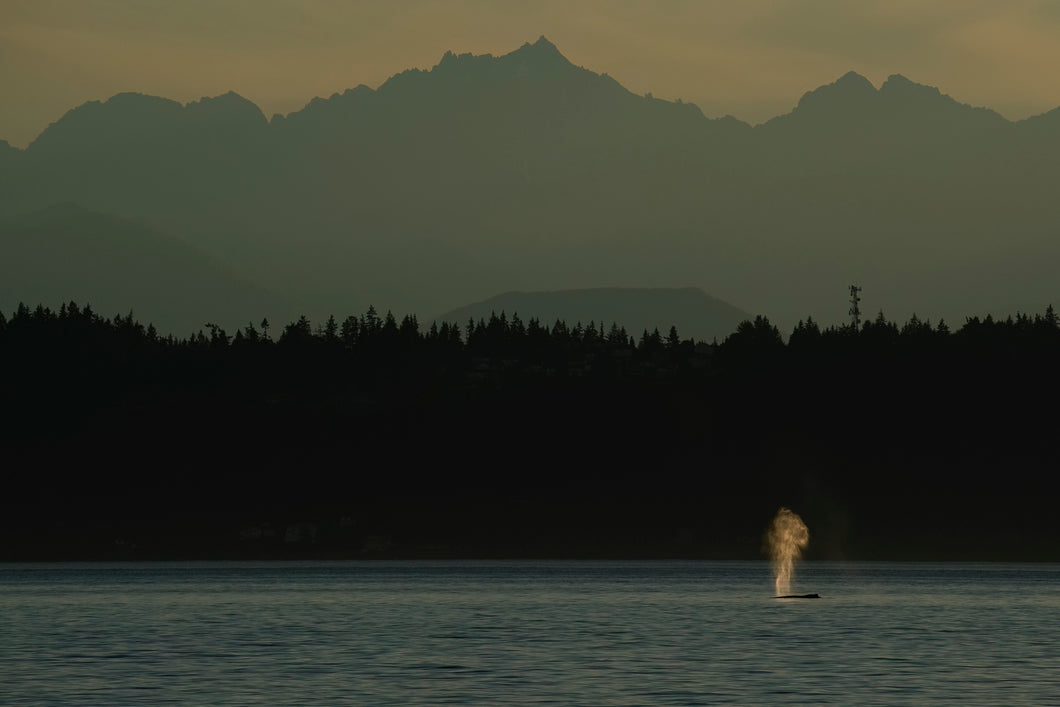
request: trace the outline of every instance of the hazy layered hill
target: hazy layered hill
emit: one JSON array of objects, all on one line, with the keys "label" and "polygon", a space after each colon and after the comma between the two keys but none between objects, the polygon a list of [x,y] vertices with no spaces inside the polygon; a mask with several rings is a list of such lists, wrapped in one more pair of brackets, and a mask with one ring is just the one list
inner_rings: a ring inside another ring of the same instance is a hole
[{"label": "hazy layered hill", "polygon": [[751,314],[710,296],[698,288],[600,288],[592,289],[539,292],[509,292],[458,308],[435,317],[439,322],[455,322],[463,326],[469,319],[488,321],[493,314],[505,313],[509,319],[516,313],[525,322],[534,317],[549,327],[559,318],[571,326],[603,323],[607,331],[613,322],[626,329],[628,334],[639,339],[644,331],[652,332],[656,327],[664,337],[672,326],[676,326],[682,338],[692,337],[699,341],[724,340],[742,321],[754,318]]},{"label": "hazy layered hill", "polygon": [[252,103],[232,92],[215,98],[206,98],[184,105],[172,100],[135,93],[120,93],[104,102],[92,101],[71,110],[58,121],[47,127],[32,144],[30,152],[40,159],[70,160],[80,155],[106,154],[115,149],[135,145],[177,159],[183,149],[192,149],[192,155],[183,155],[186,161],[215,150],[232,151],[265,130],[267,123],[261,111]]},{"label": "hazy layered hill", "polygon": [[16,158],[20,151],[13,147],[5,140],[0,140],[0,160],[5,161],[11,160]]},{"label": "hazy layered hill", "polygon": [[0,309],[9,315],[21,301],[32,308],[40,303],[55,309],[70,301],[90,306],[101,316],[127,315],[131,308],[139,321],[156,323],[162,332],[185,336],[201,330],[207,321],[224,322],[226,326],[252,321],[256,326],[263,317],[294,311],[283,299],[241,279],[216,259],[178,240],[123,219],[91,211],[66,203],[0,222]]},{"label": "hazy layered hill", "polygon": [[0,187],[6,186],[10,187],[18,176],[18,166],[23,153],[5,141],[0,140]]},{"label": "hazy layered hill", "polygon": [[693,105],[631,94],[612,78],[572,64],[543,37],[501,57],[447,53],[433,69],[403,71],[375,89],[361,86],[310,102],[303,110],[266,120],[257,107],[233,93],[188,104],[128,93],[70,110],[24,151],[0,150],[0,213],[15,214],[67,200],[150,224],[232,264],[242,276],[303,301],[312,317],[376,307],[425,313],[444,311],[498,292],[691,285],[787,326],[808,314],[828,324],[846,318],[845,287],[855,281],[865,286],[865,306],[899,319],[913,312],[936,319],[984,312],[1039,311],[1057,296],[1053,274],[1060,261],[1055,225],[1060,217],[1060,120],[1055,112],[1015,123],[897,75],[878,88],[854,73],[807,93],[790,113],[753,128],[733,118],[708,119]]},{"label": "hazy layered hill", "polygon": [[146,221],[174,233],[187,223],[223,224],[230,215],[233,201],[253,203],[251,195],[263,192],[248,185],[260,179],[270,154],[267,122],[258,107],[233,93],[188,104],[136,93],[120,93],[103,102],[93,101],[71,110],[45,130],[25,151],[22,176],[12,184],[6,200],[8,207],[38,208],[67,200],[109,213],[118,213]]}]

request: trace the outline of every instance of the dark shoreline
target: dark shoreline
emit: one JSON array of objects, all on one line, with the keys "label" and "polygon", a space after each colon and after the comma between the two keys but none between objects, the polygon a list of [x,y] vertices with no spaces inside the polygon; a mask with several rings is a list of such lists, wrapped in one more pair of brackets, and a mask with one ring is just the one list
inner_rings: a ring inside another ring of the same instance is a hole
[{"label": "dark shoreline", "polygon": [[278,341],[234,342],[222,335],[182,342],[153,338],[132,320],[24,310],[0,328],[0,360],[7,375],[0,421],[3,492],[0,501],[0,560],[53,559],[550,557],[759,559],[765,527],[781,505],[797,511],[811,530],[808,559],[1060,561],[1060,525],[1054,522],[1060,480],[1054,404],[1060,397],[1060,328],[1054,315],[989,323],[969,322],[957,332],[917,325],[903,329],[881,320],[860,330],[795,331],[788,343],[761,317],[715,347],[646,337],[641,345],[540,326],[536,340],[496,320],[464,342],[455,326],[444,340],[419,334],[414,321],[386,335],[387,324],[349,345],[295,322]]}]

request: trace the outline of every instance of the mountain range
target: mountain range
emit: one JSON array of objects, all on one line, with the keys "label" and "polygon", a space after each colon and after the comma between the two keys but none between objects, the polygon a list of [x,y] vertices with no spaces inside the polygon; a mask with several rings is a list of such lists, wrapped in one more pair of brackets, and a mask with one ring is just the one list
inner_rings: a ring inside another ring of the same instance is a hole
[{"label": "mountain range", "polygon": [[[68,201],[84,213],[83,246],[113,251],[127,246],[100,235],[99,218],[115,219],[202,256],[211,276],[176,257],[170,265],[188,283],[225,280],[242,293],[258,292],[260,307],[243,315],[161,290],[167,278],[133,276],[128,258],[97,258],[101,281],[141,282],[125,307],[167,329],[223,317],[230,327],[252,319],[362,312],[369,304],[396,312],[443,313],[503,292],[606,288],[699,288],[746,311],[767,314],[784,328],[807,316],[832,324],[847,318],[846,286],[863,285],[863,308],[900,319],[914,313],[934,319],[1042,309],[1057,297],[1060,148],[1060,109],[1016,123],[895,74],[878,87],[853,72],[805,94],[791,112],[754,127],[731,117],[709,119],[693,104],[635,95],[607,75],[574,66],[544,37],[503,56],[446,53],[432,69],[400,72],[375,89],[363,85],[310,102],[300,111],[267,119],[254,104],[233,93],[186,104],[129,92],[73,108],[22,151],[0,142],[0,219],[14,224]],[[40,287],[22,295],[0,287],[0,311],[12,307],[11,299],[99,298],[88,277],[82,294],[63,294],[41,275]],[[41,262],[22,235],[22,263]],[[67,206],[63,230],[78,232],[74,210]],[[0,281],[12,281],[13,264],[0,265]],[[3,249],[9,248],[11,226],[0,231]]]}]

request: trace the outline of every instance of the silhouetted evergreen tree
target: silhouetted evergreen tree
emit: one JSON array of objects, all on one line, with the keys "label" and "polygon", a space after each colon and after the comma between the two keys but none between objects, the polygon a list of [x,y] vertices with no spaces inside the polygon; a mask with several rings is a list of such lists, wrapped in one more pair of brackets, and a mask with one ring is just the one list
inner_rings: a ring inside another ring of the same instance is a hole
[{"label": "silhouetted evergreen tree", "polygon": [[338,325],[333,315],[330,314],[323,328],[323,336],[325,341],[329,343],[334,343],[338,342]]},{"label": "silhouetted evergreen tree", "polygon": [[660,352],[663,347],[663,340],[657,327],[650,334],[646,329],[643,331],[641,339],[638,345],[638,351],[643,354],[652,354]]},{"label": "silhouetted evergreen tree", "polygon": [[247,326],[241,331],[243,343],[256,344],[262,339],[257,330],[251,322],[248,322]]},{"label": "silhouetted evergreen tree", "polygon": [[378,336],[382,329],[383,323],[373,305],[370,305],[368,309],[362,317],[360,325],[360,334],[363,339],[368,340],[373,340]]},{"label": "silhouetted evergreen tree", "polygon": [[301,315],[296,321],[286,325],[279,340],[279,344],[304,344],[312,342],[314,338],[310,321],[305,315]]},{"label": "silhouetted evergreen tree", "polygon": [[341,328],[340,335],[342,343],[348,347],[352,347],[357,343],[360,329],[360,321],[356,316],[350,315],[343,320]]},{"label": "silhouetted evergreen tree", "polygon": [[517,340],[522,340],[526,335],[526,326],[520,318],[517,312],[514,312],[512,318],[510,325],[510,331],[513,338]]},{"label": "silhouetted evergreen tree", "polygon": [[672,325],[666,340],[666,347],[672,351],[676,351],[680,346],[681,340],[676,327]]},{"label": "silhouetted evergreen tree", "polygon": [[816,322],[810,316],[804,321],[800,319],[789,338],[788,345],[793,351],[802,352],[811,352],[816,350],[820,345],[822,338],[821,330]]},{"label": "silhouetted evergreen tree", "polygon": [[1044,325],[1051,330],[1055,330],[1060,329],[1060,318],[1055,311],[1053,305],[1050,303],[1047,307],[1042,319]]},{"label": "silhouetted evergreen tree", "polygon": [[386,338],[388,342],[393,342],[397,338],[399,331],[397,321],[391,310],[388,310],[384,318],[382,328],[380,333]]},{"label": "silhouetted evergreen tree", "polygon": [[210,345],[216,348],[223,348],[229,346],[229,337],[223,328],[213,323],[208,323],[205,325],[210,332]]},{"label": "silhouetted evergreen tree", "polygon": [[741,322],[734,333],[730,334],[721,345],[719,351],[723,359],[731,363],[746,363],[761,364],[771,360],[779,360],[781,352],[786,348],[779,331],[766,317],[759,315],[752,321]]}]

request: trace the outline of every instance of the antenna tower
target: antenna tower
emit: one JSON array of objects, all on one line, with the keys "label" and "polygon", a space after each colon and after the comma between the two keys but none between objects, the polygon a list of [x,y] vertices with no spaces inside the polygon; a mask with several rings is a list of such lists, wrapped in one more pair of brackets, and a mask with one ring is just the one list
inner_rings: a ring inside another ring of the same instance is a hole
[{"label": "antenna tower", "polygon": [[850,297],[850,302],[851,306],[848,313],[852,319],[852,326],[855,331],[859,330],[861,313],[859,307],[860,298],[858,293],[863,289],[857,285],[852,285],[849,287]]}]

